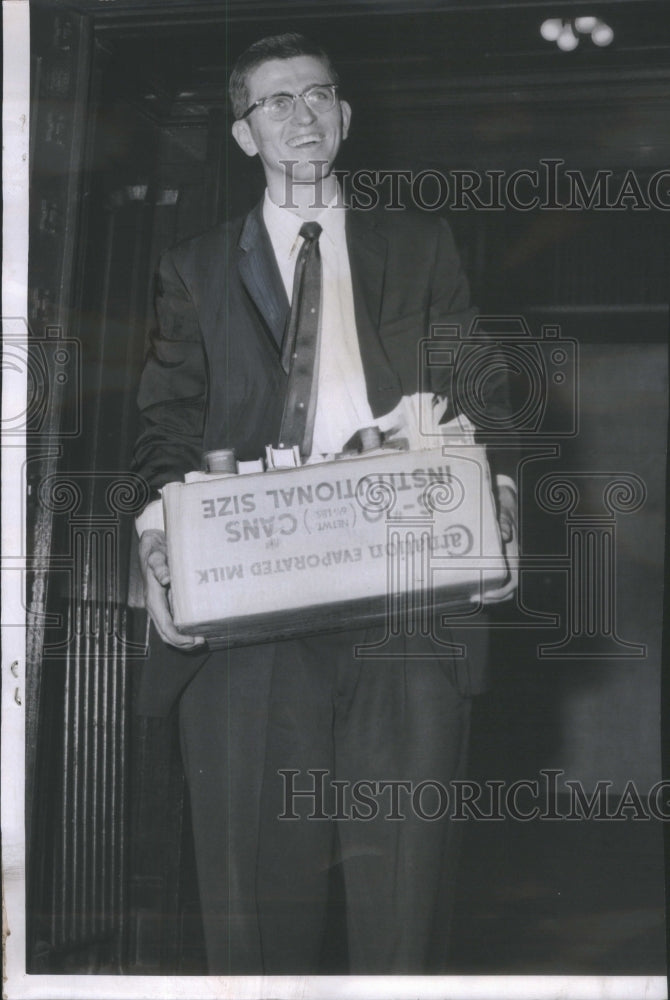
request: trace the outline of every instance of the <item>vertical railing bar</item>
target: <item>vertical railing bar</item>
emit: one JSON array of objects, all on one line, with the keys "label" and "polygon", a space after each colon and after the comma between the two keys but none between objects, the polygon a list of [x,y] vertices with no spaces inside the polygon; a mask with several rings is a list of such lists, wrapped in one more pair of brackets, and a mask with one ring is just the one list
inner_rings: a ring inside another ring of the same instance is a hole
[{"label": "vertical railing bar", "polygon": [[106,723],[101,704],[104,673],[106,665],[103,646],[104,614],[104,589],[102,585],[102,576],[104,572],[104,532],[95,530],[96,547],[95,592],[92,608],[94,616],[94,626],[92,636],[95,691],[92,701],[94,720],[91,731],[91,737],[94,756],[94,775],[92,813],[91,867],[90,880],[91,918],[92,933],[97,936],[101,933],[100,894],[100,882],[104,868],[104,857],[102,847],[102,812],[101,797],[104,787],[103,763],[101,752],[102,729]]},{"label": "vertical railing bar", "polygon": [[110,708],[110,731],[113,735],[111,751],[110,768],[110,799],[111,813],[109,855],[110,859],[109,874],[109,891],[110,907],[115,911],[117,906],[117,892],[116,888],[117,870],[117,858],[119,835],[118,790],[119,779],[118,770],[118,762],[119,742],[123,738],[123,734],[117,731],[118,721],[118,684],[117,677],[118,667],[116,645],[116,641],[113,636],[112,642],[114,651],[110,679],[111,685]]},{"label": "vertical railing bar", "polygon": [[110,559],[110,532],[105,532],[103,566],[105,570],[101,583],[104,596],[103,614],[104,618],[102,679],[102,723],[100,735],[101,741],[101,856],[102,862],[99,883],[99,906],[101,931],[107,932],[113,919],[109,911],[111,901],[107,888],[110,870],[113,862],[111,857],[108,827],[115,822],[114,810],[109,808],[109,797],[111,789],[109,760],[110,744],[108,733],[110,722],[109,689],[109,674],[114,668],[114,658],[110,648],[109,623],[111,614],[110,591],[113,587],[114,574],[113,551]]},{"label": "vertical railing bar", "polygon": [[111,658],[110,665],[110,681],[112,685],[112,697],[110,701],[110,711],[113,721],[110,731],[111,736],[110,755],[110,788],[109,797],[111,817],[110,829],[113,838],[109,848],[110,860],[108,897],[110,902],[110,910],[113,915],[116,944],[116,965],[119,972],[122,967],[123,928],[123,918],[120,895],[117,891],[117,884],[122,882],[124,875],[122,859],[118,856],[124,845],[123,812],[119,805],[125,792],[120,784],[118,761],[128,736],[123,728],[118,728],[119,713],[118,709],[119,687],[117,679],[121,666],[120,661],[123,639],[119,639],[120,633],[118,594],[118,551],[116,545],[118,540],[110,538],[110,564],[114,568],[109,580],[110,592],[110,609],[112,613],[112,632],[110,638]]},{"label": "vertical railing bar", "polygon": [[127,626],[127,613],[125,608],[121,611],[122,625],[120,632],[120,640],[115,640],[117,646],[120,645],[120,654],[117,653],[119,686],[118,697],[115,701],[115,707],[118,706],[119,722],[119,734],[116,742],[119,757],[117,798],[118,804],[118,822],[114,826],[118,833],[118,853],[117,884],[118,888],[117,909],[119,916],[119,961],[121,965],[121,948],[125,938],[126,918],[126,895],[125,876],[127,864],[126,809],[128,786],[128,757],[129,727],[127,709],[127,663],[126,648]]},{"label": "vertical railing bar", "polygon": [[89,558],[86,564],[86,580],[83,597],[87,614],[82,638],[83,654],[82,737],[81,768],[84,779],[81,783],[81,823],[82,841],[79,896],[79,926],[82,937],[86,934],[87,889],[89,881],[89,856],[90,848],[88,835],[89,783],[90,766],[89,762],[90,704],[90,672],[88,665],[90,661],[91,651],[90,583],[94,554],[94,536],[87,535],[86,551]]},{"label": "vertical railing bar", "polygon": [[73,687],[72,639],[74,635],[76,610],[72,600],[68,600],[66,620],[67,624],[67,646],[65,658],[64,709],[63,730],[63,778],[61,802],[62,810],[60,829],[60,873],[56,864],[52,873],[54,905],[53,911],[55,922],[53,944],[62,944],[66,936],[66,912],[65,887],[67,880],[69,853],[69,827],[67,820],[70,814],[71,788],[73,777],[71,766],[72,711]]},{"label": "vertical railing bar", "polygon": [[75,532],[73,538],[74,573],[73,578],[73,600],[75,611],[74,629],[70,645],[74,645],[74,675],[72,687],[73,706],[71,731],[73,748],[72,759],[72,821],[67,835],[71,837],[71,868],[63,872],[64,887],[63,894],[68,896],[69,910],[69,928],[67,939],[76,940],[77,905],[77,875],[79,867],[80,780],[80,744],[79,740],[81,713],[81,671],[80,638],[83,625],[82,616],[83,567],[82,550],[83,539],[80,532]]},{"label": "vertical railing bar", "polygon": [[108,675],[109,665],[108,619],[109,613],[108,586],[108,575],[111,571],[109,565],[107,553],[107,543],[108,531],[104,530],[102,534],[100,547],[101,551],[101,574],[99,579],[100,601],[100,632],[98,638],[98,646],[101,650],[99,711],[100,723],[97,734],[98,742],[100,784],[98,800],[99,806],[99,863],[96,873],[96,893],[97,923],[100,935],[106,933],[109,922],[106,904],[105,884],[109,865],[107,827],[109,820],[109,812],[107,808],[108,780],[107,753],[107,731],[109,716],[107,708]]},{"label": "vertical railing bar", "polygon": [[90,864],[86,888],[87,901],[84,924],[88,937],[96,934],[96,895],[95,888],[98,846],[98,793],[99,767],[97,739],[99,718],[98,713],[99,683],[98,580],[100,558],[98,532],[92,528],[89,532],[89,543],[91,556],[90,577],[90,590],[88,601],[90,619],[89,640],[90,646],[87,657],[87,670],[89,677],[89,718],[87,728],[87,743],[89,754],[87,770],[87,781],[89,793],[88,854]]}]

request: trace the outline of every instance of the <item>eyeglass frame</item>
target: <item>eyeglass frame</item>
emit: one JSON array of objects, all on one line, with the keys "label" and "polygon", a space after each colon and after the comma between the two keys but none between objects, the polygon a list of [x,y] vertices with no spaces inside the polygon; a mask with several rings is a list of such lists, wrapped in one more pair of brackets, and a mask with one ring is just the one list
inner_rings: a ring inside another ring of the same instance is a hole
[{"label": "eyeglass frame", "polygon": [[[305,95],[316,89],[321,89],[326,88],[332,91],[334,100],[333,107],[338,98],[339,85],[332,83],[325,83],[323,84],[312,84],[300,94],[293,94],[281,91],[267,96],[256,101],[251,105],[245,111],[237,120],[241,121],[246,119],[256,108],[261,107],[266,114],[270,114],[266,110],[266,103],[276,97],[289,97],[293,100],[292,108],[285,118],[275,120],[280,121],[285,121],[293,114],[297,101],[301,99],[305,100]],[[314,110],[309,104],[305,101],[310,110]]]}]

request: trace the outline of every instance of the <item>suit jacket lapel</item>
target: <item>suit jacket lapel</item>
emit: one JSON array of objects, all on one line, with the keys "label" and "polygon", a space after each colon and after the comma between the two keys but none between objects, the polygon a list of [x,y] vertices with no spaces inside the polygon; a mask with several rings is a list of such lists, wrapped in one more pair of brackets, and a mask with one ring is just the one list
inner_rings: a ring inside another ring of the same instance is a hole
[{"label": "suit jacket lapel", "polygon": [[372,217],[349,209],[346,216],[347,245],[349,254],[357,331],[369,402],[374,416],[378,417],[392,409],[399,401],[402,393],[398,374],[393,371],[379,337],[379,329],[386,268],[387,241],[375,226]]},{"label": "suit jacket lapel", "polygon": [[[346,231],[351,273],[357,329],[368,397],[375,418],[394,408],[402,394],[398,375],[391,367],[378,334],[384,285],[387,251],[387,241],[375,226],[372,218],[350,209],[346,216]],[[240,278],[272,336],[268,339],[278,358],[290,307],[268,234],[262,219],[262,201],[247,216],[241,232],[238,245]]]},{"label": "suit jacket lapel", "polygon": [[268,235],[262,219],[262,201],[247,215],[239,240],[239,259],[238,263],[241,280],[272,334],[277,350],[281,344],[289,309],[289,305],[285,290]]}]

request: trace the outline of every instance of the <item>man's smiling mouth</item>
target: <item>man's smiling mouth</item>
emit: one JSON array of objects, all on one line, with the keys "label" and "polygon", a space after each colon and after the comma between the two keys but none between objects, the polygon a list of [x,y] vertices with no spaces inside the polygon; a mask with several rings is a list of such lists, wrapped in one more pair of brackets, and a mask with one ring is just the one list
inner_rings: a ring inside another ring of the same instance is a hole
[{"label": "man's smiling mouth", "polygon": [[299,148],[305,146],[315,145],[321,142],[322,136],[316,132],[307,134],[296,136],[288,140],[287,143],[291,148]]}]

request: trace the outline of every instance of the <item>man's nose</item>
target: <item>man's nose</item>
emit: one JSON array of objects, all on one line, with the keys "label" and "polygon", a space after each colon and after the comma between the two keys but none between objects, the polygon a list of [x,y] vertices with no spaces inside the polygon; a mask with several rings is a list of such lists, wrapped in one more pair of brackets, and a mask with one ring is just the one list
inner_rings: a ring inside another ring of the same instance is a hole
[{"label": "man's nose", "polygon": [[293,116],[298,122],[307,123],[314,121],[316,118],[316,114],[308,104],[303,96],[298,96],[295,102],[293,112]]}]

